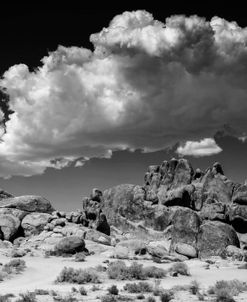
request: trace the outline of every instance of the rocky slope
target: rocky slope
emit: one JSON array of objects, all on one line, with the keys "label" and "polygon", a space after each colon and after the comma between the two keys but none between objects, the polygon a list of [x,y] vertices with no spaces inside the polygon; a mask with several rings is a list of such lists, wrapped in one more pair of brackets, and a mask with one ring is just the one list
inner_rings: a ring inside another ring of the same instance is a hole
[{"label": "rocky slope", "polygon": [[[105,246],[114,246],[114,250],[110,249],[113,257],[122,258],[134,257],[139,255],[167,260],[183,260],[196,257],[203,258],[213,256],[232,257],[247,260],[247,186],[234,183],[226,177],[220,164],[216,163],[205,171],[198,169],[194,170],[190,163],[185,159],[173,159],[165,161],[160,165],[149,166],[144,178],[144,185],[124,184],[113,187],[102,192],[98,189],[93,189],[90,197],[83,198],[81,209],[67,213],[55,210],[47,199],[39,196],[25,196],[15,197],[1,189],[0,196],[0,248],[12,246],[25,248],[34,246],[46,250],[58,249],[67,253],[69,247],[81,243],[80,250],[88,251],[83,240],[100,243]],[[73,248],[68,252],[74,252]]]}]

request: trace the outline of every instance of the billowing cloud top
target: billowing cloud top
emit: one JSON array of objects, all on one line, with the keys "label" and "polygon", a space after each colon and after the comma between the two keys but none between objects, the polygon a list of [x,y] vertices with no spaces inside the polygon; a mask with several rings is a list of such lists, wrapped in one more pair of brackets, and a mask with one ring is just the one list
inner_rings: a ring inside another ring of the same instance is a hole
[{"label": "billowing cloud top", "polygon": [[85,161],[76,159],[96,156],[110,156],[112,150],[128,148],[132,149],[141,148],[146,151],[162,149],[176,142],[195,141],[210,137],[224,124],[229,124],[243,132],[247,132],[247,85],[247,28],[241,28],[235,23],[216,17],[209,21],[196,16],[174,16],[167,18],[165,24],[153,19],[152,15],[145,11],[135,11],[116,16],[111,22],[108,28],[104,28],[100,33],[91,35],[90,39],[95,48],[93,52],[85,48],[59,46],[57,50],[42,59],[43,66],[32,72],[23,64],[12,66],[3,75],[0,85],[5,88],[10,98],[9,105],[14,112],[6,123],[6,131],[2,136],[0,147],[0,175],[6,177],[13,175],[31,175],[41,173],[48,167],[57,167],[68,166],[68,162],[74,162],[76,167]]}]

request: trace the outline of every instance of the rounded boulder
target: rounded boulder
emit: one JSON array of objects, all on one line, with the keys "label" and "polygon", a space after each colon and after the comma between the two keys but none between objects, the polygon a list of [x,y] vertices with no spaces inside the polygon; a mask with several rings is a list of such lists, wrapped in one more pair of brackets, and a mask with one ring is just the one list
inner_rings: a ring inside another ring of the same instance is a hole
[{"label": "rounded boulder", "polygon": [[85,248],[85,243],[83,239],[79,237],[75,236],[70,236],[63,238],[56,244],[55,249],[57,252],[61,253],[65,253],[72,254],[83,251]]}]

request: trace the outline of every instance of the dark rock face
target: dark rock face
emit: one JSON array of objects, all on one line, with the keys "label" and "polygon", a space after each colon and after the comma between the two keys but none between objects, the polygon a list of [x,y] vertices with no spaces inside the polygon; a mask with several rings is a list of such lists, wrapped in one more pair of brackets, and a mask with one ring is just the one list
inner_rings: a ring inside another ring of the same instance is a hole
[{"label": "dark rock face", "polygon": [[247,233],[247,207],[246,205],[232,204],[229,208],[228,213],[230,222],[236,231],[240,233]]},{"label": "dark rock face", "polygon": [[59,252],[59,253],[63,253],[74,254],[74,253],[83,251],[85,248],[85,243],[83,239],[79,237],[75,236],[70,236],[63,238],[59,241],[55,247],[55,250]]},{"label": "dark rock face", "polygon": [[13,208],[29,212],[33,212],[50,213],[54,211],[54,209],[51,204],[48,200],[40,196],[28,195],[24,196],[22,196],[10,198],[8,198],[0,200],[0,208]]},{"label": "dark rock face", "polygon": [[197,248],[199,252],[199,256],[202,258],[219,255],[223,252],[228,245],[232,245],[238,247],[240,246],[239,240],[237,235],[234,229],[229,225],[222,222],[216,221],[207,221],[201,225],[199,231],[197,241]]},{"label": "dark rock face", "polygon": [[109,236],[110,236],[110,227],[107,221],[105,214],[103,214],[101,213],[97,222],[96,229],[96,230]]}]

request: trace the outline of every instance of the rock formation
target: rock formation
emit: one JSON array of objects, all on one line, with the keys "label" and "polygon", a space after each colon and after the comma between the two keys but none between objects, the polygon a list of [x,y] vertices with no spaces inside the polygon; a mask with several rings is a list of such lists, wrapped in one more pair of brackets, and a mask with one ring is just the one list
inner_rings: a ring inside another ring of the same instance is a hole
[{"label": "rock formation", "polygon": [[[85,248],[84,240],[98,243],[105,246],[116,245],[115,256],[124,257],[147,254],[151,257],[156,257],[168,260],[181,260],[198,257],[203,258],[218,255],[226,255],[240,259],[246,259],[247,235],[247,185],[236,184],[226,177],[220,164],[216,163],[205,171],[194,169],[186,159],[182,158],[178,159],[173,158],[169,161],[165,161],[159,165],[149,166],[145,174],[143,186],[131,184],[123,184],[107,189],[103,192],[97,188],[93,189],[89,197],[83,198],[81,208],[72,212],[55,211],[48,200],[39,196],[26,196],[14,197],[1,189],[0,196],[0,246],[8,246],[9,241],[18,246],[24,246],[26,242],[44,247],[52,245],[62,253],[69,253],[76,250],[80,251]],[[137,241],[135,240],[143,235],[149,242]]]}]

